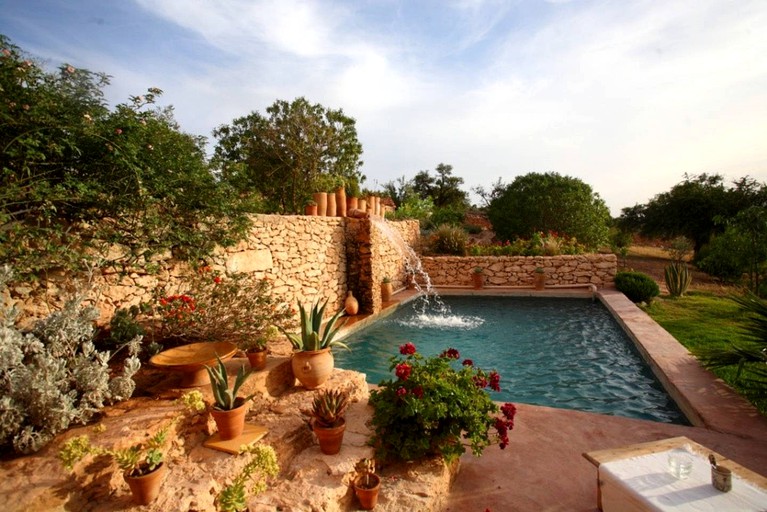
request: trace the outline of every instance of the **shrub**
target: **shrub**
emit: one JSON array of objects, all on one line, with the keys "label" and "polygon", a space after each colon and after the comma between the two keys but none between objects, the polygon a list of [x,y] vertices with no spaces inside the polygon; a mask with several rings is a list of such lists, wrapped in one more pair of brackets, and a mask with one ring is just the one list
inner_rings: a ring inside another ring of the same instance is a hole
[{"label": "shrub", "polygon": [[692,281],[692,275],[690,272],[686,263],[679,261],[674,261],[664,269],[664,276],[667,287],[671,296],[674,297],[678,297],[685,294]]},{"label": "shrub", "polygon": [[[96,350],[92,340],[94,333],[93,322],[99,316],[94,306],[81,307],[87,292],[81,291],[67,300],[62,310],[53,313],[36,324],[32,332],[23,332],[14,327],[18,310],[4,301],[0,309],[0,446],[12,445],[14,450],[21,453],[31,453],[39,450],[58,433],[65,430],[72,424],[84,424],[106,404],[124,400],[131,396],[136,386],[132,378],[141,365],[136,355],[141,337],[136,337],[124,346],[128,348],[130,355],[124,362],[122,374],[112,377],[109,368],[110,353]],[[11,279],[10,267],[0,268],[0,296]]]},{"label": "shrub", "polygon": [[412,342],[400,346],[400,356],[390,358],[390,370],[394,370],[398,378],[381,382],[380,387],[371,392],[370,403],[374,408],[372,422],[374,433],[371,443],[376,447],[377,456],[383,459],[415,460],[428,455],[441,455],[448,461],[454,460],[466,451],[461,438],[467,440],[473,454],[479,456],[486,447],[496,440],[503,449],[509,444],[508,431],[512,429],[516,407],[508,402],[499,408],[491,399],[485,388],[500,391],[500,375],[494,371],[487,373],[473,365],[472,360],[464,360],[459,369],[453,368],[460,356],[456,349],[448,349],[439,356],[427,358],[418,353]]},{"label": "shrub", "polygon": [[458,227],[463,223],[465,216],[464,210],[452,207],[443,207],[441,208],[435,208],[429,220],[429,226],[435,226],[448,225]]},{"label": "shrub", "polygon": [[660,291],[658,284],[649,276],[640,272],[618,272],[615,277],[615,284],[616,288],[627,296],[632,302],[636,303],[645,302],[649,303],[653,298],[659,295]]},{"label": "shrub", "polygon": [[433,232],[429,240],[429,245],[431,252],[435,254],[458,255],[462,255],[466,254],[466,250],[468,238],[466,233],[462,228],[448,225],[441,225]]}]

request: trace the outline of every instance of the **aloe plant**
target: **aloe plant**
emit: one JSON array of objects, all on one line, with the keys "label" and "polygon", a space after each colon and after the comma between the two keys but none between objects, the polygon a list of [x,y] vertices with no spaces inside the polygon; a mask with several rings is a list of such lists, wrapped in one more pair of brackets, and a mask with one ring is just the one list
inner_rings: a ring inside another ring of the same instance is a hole
[{"label": "aloe plant", "polygon": [[320,306],[319,300],[310,310],[299,304],[301,334],[289,333],[283,329],[282,331],[289,339],[294,349],[302,351],[316,351],[335,346],[339,346],[348,349],[348,346],[339,341],[333,341],[341,326],[335,326],[338,319],[345,311],[341,310],[331,317],[325,325],[323,330],[322,325],[323,315],[328,302],[328,299]]},{"label": "aloe plant", "polygon": [[348,392],[341,390],[321,390],[314,398],[311,411],[308,412],[314,420],[315,427],[330,428],[338,426],[343,418],[350,401]]},{"label": "aloe plant", "polygon": [[[218,365],[212,368],[205,366],[209,375],[216,408],[227,411],[237,407],[237,394],[240,388],[250,376],[252,371],[245,371],[244,365],[239,369],[232,388],[229,388],[227,370],[225,365],[221,359],[217,356]],[[255,395],[251,395],[243,399],[245,403]]]},{"label": "aloe plant", "polygon": [[664,269],[665,281],[668,289],[671,296],[678,297],[685,294],[692,280],[692,276],[685,262],[673,262]]}]

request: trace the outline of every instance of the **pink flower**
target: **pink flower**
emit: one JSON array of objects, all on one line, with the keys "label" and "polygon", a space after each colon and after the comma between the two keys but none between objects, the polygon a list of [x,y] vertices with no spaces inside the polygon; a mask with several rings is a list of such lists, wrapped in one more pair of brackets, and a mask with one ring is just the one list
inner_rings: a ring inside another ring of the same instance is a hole
[{"label": "pink flower", "polygon": [[397,396],[402,397],[406,395],[407,395],[407,390],[403,387],[399,387],[396,392]]},{"label": "pink flower", "polygon": [[409,342],[405,344],[404,344],[399,347],[400,354],[405,355],[410,355],[415,354],[416,350],[416,348],[414,344]]},{"label": "pink flower", "polygon": [[399,363],[395,368],[395,373],[399,379],[403,380],[407,380],[411,373],[411,366],[406,363]]}]

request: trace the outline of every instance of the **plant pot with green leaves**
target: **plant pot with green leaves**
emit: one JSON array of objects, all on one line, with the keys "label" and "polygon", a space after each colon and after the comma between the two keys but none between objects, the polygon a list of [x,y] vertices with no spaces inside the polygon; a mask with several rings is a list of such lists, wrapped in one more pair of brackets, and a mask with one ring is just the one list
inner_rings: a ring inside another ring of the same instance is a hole
[{"label": "plant pot with green leaves", "polygon": [[[92,445],[89,437],[85,435],[71,438],[61,448],[58,457],[67,469],[72,470],[74,465],[88,455],[100,456],[106,455],[112,458],[123,473],[123,478],[130,488],[134,501],[140,505],[147,505],[154,501],[158,495],[166,470],[164,459],[165,455],[164,451],[170,428],[181,416],[181,413],[150,437],[147,441],[123,449],[105,448]],[[205,408],[202,395],[198,390],[184,394],[179,401],[185,405],[185,411],[199,412]],[[106,429],[96,427],[96,432],[101,433]]]},{"label": "plant pot with green leaves", "polygon": [[241,435],[244,429],[245,418],[247,411],[247,402],[253,398],[253,394],[246,397],[237,396],[239,389],[251,375],[252,371],[246,371],[243,364],[239,369],[232,388],[229,388],[227,368],[221,359],[217,357],[218,363],[213,367],[206,367],[209,375],[214,399],[214,403],[210,409],[210,413],[217,425],[220,439],[224,441],[235,439]]},{"label": "plant pot with green leaves", "polygon": [[533,281],[534,289],[539,290],[543,290],[545,287],[546,276],[545,271],[542,267],[536,267],[534,271]]},{"label": "plant pot with green leaves", "polygon": [[484,282],[484,269],[481,267],[474,267],[472,274],[472,282],[473,288],[478,289],[482,289]]},{"label": "plant pot with green leaves", "polygon": [[386,303],[390,301],[393,294],[393,285],[390,278],[388,276],[383,278],[381,288],[381,292],[382,302]]},{"label": "plant pot with green leaves", "polygon": [[340,328],[336,324],[340,316],[344,313],[343,309],[332,316],[323,327],[322,320],[328,301],[327,299],[320,307],[319,301],[309,310],[299,303],[301,335],[295,333],[283,332],[291,342],[294,350],[291,361],[291,366],[295,377],[308,389],[315,389],[324,383],[330,376],[334,368],[334,359],[330,348],[337,346],[348,349],[345,344],[334,339]]},{"label": "plant pot with green leaves", "polygon": [[366,458],[359,461],[355,466],[356,474],[353,481],[353,485],[355,493],[360,503],[362,510],[372,510],[377,504],[380,488],[380,477],[375,474],[375,460]]},{"label": "plant pot with green leaves", "polygon": [[265,369],[267,362],[267,352],[268,343],[275,340],[280,331],[274,326],[269,326],[262,332],[239,342],[238,347],[244,352],[250,363],[252,370],[259,371]]},{"label": "plant pot with green leaves", "polygon": [[318,211],[318,207],[317,202],[313,200],[310,200],[305,203],[304,211],[305,215],[312,216],[316,216]]},{"label": "plant pot with green leaves", "polygon": [[311,417],[312,428],[318,440],[322,454],[333,455],[339,453],[342,443],[346,424],[344,416],[350,402],[348,392],[341,390],[320,390],[314,398],[311,410],[306,413]]}]

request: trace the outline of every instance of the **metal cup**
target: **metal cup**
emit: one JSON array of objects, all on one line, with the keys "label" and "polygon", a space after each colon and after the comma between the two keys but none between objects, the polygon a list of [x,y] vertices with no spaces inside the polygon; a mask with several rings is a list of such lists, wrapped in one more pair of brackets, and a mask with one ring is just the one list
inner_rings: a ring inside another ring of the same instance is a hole
[{"label": "metal cup", "polygon": [[718,490],[724,492],[730,491],[732,487],[732,474],[730,469],[722,466],[712,466],[711,471],[712,485]]}]

